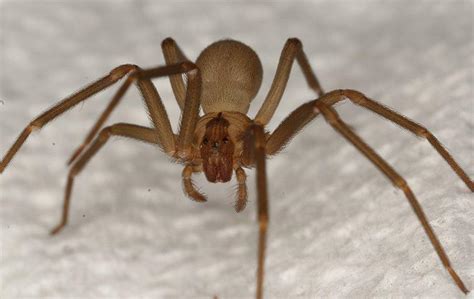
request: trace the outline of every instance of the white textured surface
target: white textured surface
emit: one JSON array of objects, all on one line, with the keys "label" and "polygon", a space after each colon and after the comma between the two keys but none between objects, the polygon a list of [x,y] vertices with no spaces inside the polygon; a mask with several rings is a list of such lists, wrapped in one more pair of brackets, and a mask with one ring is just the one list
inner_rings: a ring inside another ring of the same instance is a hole
[{"label": "white textured surface", "polygon": [[[1,3],[1,50],[0,155],[4,154],[19,133],[31,119],[68,94],[126,61],[149,67],[163,63],[159,42],[167,36],[173,36],[189,56],[195,58],[203,47],[219,38],[230,37],[246,42],[258,52],[264,65],[264,85],[250,112],[253,116],[270,84],[285,38],[299,36],[325,89],[355,88],[427,126],[446,146],[470,176],[474,178],[474,129],[472,1],[425,1],[413,6],[412,1],[338,1],[287,3],[205,2],[199,5],[182,2],[159,3],[155,1],[83,3],[10,1]],[[209,203],[198,204],[186,199],[181,190],[180,166],[170,164],[165,156],[150,146],[119,140],[110,142],[76,181],[69,225],[59,236],[52,238],[47,233],[59,220],[66,174],[65,162],[72,150],[80,143],[113,90],[109,90],[64,116],[31,137],[0,178],[1,257],[0,266],[0,298],[210,298],[216,293],[222,298],[252,298],[255,284],[257,226],[255,222],[254,174],[249,171],[250,201],[246,211],[236,215],[232,208],[233,184],[209,186],[202,177],[196,181],[209,194]],[[463,297],[441,264],[402,193],[396,190],[371,164],[321,120],[315,120],[281,154],[268,162],[271,218],[265,288],[266,298],[272,298]],[[474,288],[473,237],[474,197],[428,144],[364,110],[347,104],[337,107],[343,117],[407,179],[419,199],[454,266],[469,288]],[[274,128],[292,109],[312,98],[298,70],[293,72],[289,87],[270,127]],[[148,124],[137,91],[132,91],[110,120]],[[180,116],[166,79],[157,83],[174,125]]]}]

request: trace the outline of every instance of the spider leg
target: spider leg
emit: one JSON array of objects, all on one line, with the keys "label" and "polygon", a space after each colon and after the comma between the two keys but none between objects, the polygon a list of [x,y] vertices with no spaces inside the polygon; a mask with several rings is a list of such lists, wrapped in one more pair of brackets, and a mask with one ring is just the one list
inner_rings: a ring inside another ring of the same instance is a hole
[{"label": "spider leg", "polygon": [[183,170],[182,175],[183,185],[185,193],[190,198],[195,201],[200,202],[206,202],[207,200],[204,194],[203,194],[197,190],[191,178],[192,175],[194,171],[192,166],[193,165],[187,164]]},{"label": "spider leg", "polygon": [[236,212],[240,212],[244,210],[246,206],[247,202],[247,195],[246,176],[245,171],[240,166],[235,168],[236,180],[237,178],[238,185],[237,198],[235,202],[234,209],[235,207]]},{"label": "spider leg", "polygon": [[[176,148],[173,145],[173,150],[178,158],[187,159],[191,153],[192,149],[191,147],[194,135],[194,131],[199,117],[199,111],[201,96],[201,75],[199,70],[194,63],[186,61],[177,64],[143,70],[137,72],[138,82],[148,79],[172,75],[175,74],[186,74],[188,80],[187,85],[185,101],[180,123],[177,143]],[[152,113],[151,116],[156,128],[160,128],[156,125],[160,122],[160,118],[155,120]],[[174,138],[167,138],[166,141],[174,143]],[[159,141],[163,141],[162,137]]]},{"label": "spider leg", "polygon": [[32,132],[40,129],[49,122],[66,111],[70,109],[79,103],[87,99],[110,86],[129,73],[136,67],[128,64],[126,65],[122,65],[114,69],[107,75],[85,87],[79,91],[61,101],[57,104],[34,119],[30,123],[22,132],[13,145],[12,145],[3,158],[0,163],[0,173],[2,173],[17,152]]},{"label": "spider leg", "polygon": [[[320,113],[314,110],[314,104],[316,100],[313,100],[302,105],[290,113],[271,134],[267,139],[266,148],[266,155],[274,155],[281,151],[285,146],[302,128],[316,117]],[[326,95],[330,96],[331,92]]]},{"label": "spider leg", "polygon": [[[180,128],[183,130],[184,124],[186,124],[187,134],[194,127],[198,117],[200,94],[200,88],[201,84],[199,74],[196,67],[190,61],[146,70],[135,67],[134,71],[127,79],[118,90],[108,105],[92,128],[83,142],[74,152],[68,162],[70,165],[90,143],[108,118],[132,83],[136,80],[137,86],[143,97],[148,109],[151,118],[157,130],[159,137],[161,146],[166,153],[173,156],[176,149],[174,137],[169,119],[158,92],[154,86],[150,79],[153,78],[177,74],[187,73],[189,80],[189,87],[186,96],[186,103]],[[178,150],[188,149],[190,144],[188,135],[188,144],[183,144],[185,138],[180,135],[185,133],[180,131]]]},{"label": "spider leg", "polygon": [[[106,108],[102,113],[92,128],[89,132],[82,144],[76,149],[68,160],[67,165],[71,164],[80,156],[82,152],[90,143],[93,140],[97,133],[106,121],[112,112],[119,103],[122,98],[125,94],[129,87],[132,83],[133,80],[127,79],[119,88]],[[139,68],[135,67],[134,70],[135,71]]]},{"label": "spider leg", "polygon": [[[189,61],[183,53],[177,44],[172,38],[168,37],[163,41],[161,45],[163,54],[167,65],[176,64],[180,62]],[[172,88],[174,94],[180,108],[183,110],[185,101],[186,87],[183,78],[181,74],[180,74],[170,76],[170,81]]]},{"label": "spider leg", "polygon": [[[366,97],[359,92],[351,90],[337,90],[327,93],[319,99],[327,105],[331,106],[347,98],[354,103],[370,110],[392,121],[415,134],[428,140],[433,147],[442,157],[467,186],[472,191],[474,191],[474,184],[465,172],[431,132],[422,126],[386,107]],[[267,155],[273,155],[277,153],[307,124],[317,116],[319,112],[314,110],[314,104],[319,100],[313,100],[302,105],[295,110],[272,132],[267,141],[266,151]]]},{"label": "spider leg", "polygon": [[324,94],[319,82],[313,71],[303,50],[302,42],[295,38],[290,38],[286,42],[281,54],[279,62],[272,84],[264,102],[261,107],[256,116],[255,121],[260,124],[265,125],[270,121],[280,101],[287,84],[292,66],[295,59],[297,60],[305,77],[308,85],[318,96],[318,97]]},{"label": "spider leg", "polygon": [[267,189],[266,168],[265,143],[265,135],[263,126],[257,124],[253,124],[248,129],[246,135],[244,148],[248,149],[246,154],[256,164],[256,177],[257,191],[258,209],[257,209],[259,225],[258,260],[256,298],[259,299],[263,298],[264,269],[267,229],[269,220],[268,207],[268,196]]},{"label": "spider leg", "polygon": [[461,279],[452,267],[448,258],[442,246],[429,223],[419,203],[406,181],[386,162],[339,118],[339,114],[322,100],[320,101],[316,101],[314,106],[324,117],[328,123],[348,141],[351,143],[376,166],[379,170],[383,172],[388,179],[391,180],[394,185],[403,191],[411,206],[418,218],[444,266],[447,270],[459,288],[466,294],[469,292]]},{"label": "spider leg", "polygon": [[324,100],[326,104],[332,105],[336,102],[347,98],[355,104],[370,110],[391,121],[420,137],[427,139],[433,147],[449,165],[470,190],[474,192],[474,181],[472,181],[465,172],[442,145],[434,135],[427,129],[411,120],[388,108],[368,98],[363,94],[354,90],[340,90],[340,98],[327,98],[328,102]]},{"label": "spider leg", "polygon": [[121,136],[131,138],[153,144],[159,144],[159,139],[154,129],[126,123],[118,123],[102,129],[98,136],[92,144],[71,167],[69,171],[65,193],[61,221],[51,232],[53,235],[58,233],[67,223],[68,218],[71,194],[75,176],[79,174],[89,161],[102,147],[109,139],[110,136]]}]

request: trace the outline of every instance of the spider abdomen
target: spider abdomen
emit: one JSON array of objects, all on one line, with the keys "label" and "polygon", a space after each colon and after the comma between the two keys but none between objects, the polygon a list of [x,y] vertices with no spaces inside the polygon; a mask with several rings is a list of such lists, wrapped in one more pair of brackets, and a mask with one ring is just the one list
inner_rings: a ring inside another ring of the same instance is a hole
[{"label": "spider abdomen", "polygon": [[256,95],[261,85],[263,71],[261,63],[256,53],[248,46],[240,42],[232,40],[222,40],[214,43],[203,50],[197,59],[196,64],[200,69],[202,78],[202,87],[201,104],[205,113],[227,111],[234,111],[246,114],[248,111],[250,103]]}]

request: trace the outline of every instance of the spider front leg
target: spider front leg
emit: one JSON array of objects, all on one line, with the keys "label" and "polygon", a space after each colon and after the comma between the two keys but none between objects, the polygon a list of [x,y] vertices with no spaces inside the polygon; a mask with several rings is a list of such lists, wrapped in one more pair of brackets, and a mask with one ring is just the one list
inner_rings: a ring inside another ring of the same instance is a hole
[{"label": "spider front leg", "polygon": [[474,191],[474,181],[471,180],[463,169],[459,165],[445,148],[441,144],[438,140],[429,130],[404,116],[370,99],[360,92],[353,90],[340,90],[334,92],[339,94],[339,96],[325,98],[323,101],[327,104],[332,105],[346,98],[355,104],[372,111],[404,128],[409,131],[418,136],[426,139],[448,164],[458,176],[473,193]]},{"label": "spider front leg", "polygon": [[245,142],[245,149],[244,156],[254,163],[256,167],[256,174],[257,196],[258,203],[257,214],[259,225],[258,254],[257,278],[256,295],[257,299],[263,299],[264,269],[266,251],[267,228],[269,223],[268,204],[267,179],[266,174],[265,135],[263,126],[256,124],[252,124],[247,130],[244,142]]},{"label": "spider front leg", "polygon": [[324,95],[319,99],[308,102],[302,105],[292,112],[272,133],[267,140],[266,147],[266,155],[273,155],[277,153],[307,124],[317,116],[322,113],[328,122],[332,126],[358,149],[398,187],[403,191],[429,238],[443,264],[459,288],[466,294],[468,291],[464,284],[452,267],[448,258],[441,244],[437,238],[416,198],[405,180],[389,165],[366,144],[341,120],[335,110],[330,107],[332,105],[347,98],[357,104],[367,108],[391,120],[406,129],[418,135],[426,138],[430,143],[447,162],[472,191],[472,182],[461,168],[446,150],[428,130],[405,117],[367,98],[359,92],[351,90],[335,90]]},{"label": "spider front leg", "polygon": [[[180,64],[154,68],[147,70],[138,70],[130,76],[116,94],[122,96],[135,79],[142,94],[154,127],[154,138],[160,146],[168,155],[179,158],[186,158],[189,154],[191,150],[191,144],[194,130],[198,117],[200,98],[201,80],[199,71],[193,63],[185,62]],[[185,107],[181,121],[179,134],[176,145],[175,141],[176,138],[172,131],[168,116],[156,89],[149,78],[164,76],[184,72],[188,74],[188,84]],[[67,222],[70,198],[74,178],[82,169],[89,160],[103,145],[108,139],[111,134],[121,135],[141,140],[145,140],[140,134],[137,138],[136,130],[110,127],[101,131],[95,142],[80,156],[78,161],[74,163],[69,173],[68,177],[63,208],[63,212],[60,224],[51,233],[56,234],[61,230]],[[148,130],[146,134],[150,134]]]},{"label": "spider front leg", "polygon": [[[426,139],[448,164],[469,189],[474,192],[474,183],[451,155],[442,145],[438,140],[429,130],[404,116],[370,99],[358,91],[352,90],[335,90],[324,95],[320,100],[329,106],[331,106],[348,98],[353,103],[372,111],[389,120],[418,136]],[[273,155],[279,152],[301,129],[318,115],[320,111],[314,111],[314,104],[319,100],[313,100],[302,105],[292,112],[275,130],[270,136],[267,142],[267,155]]]},{"label": "spider front leg", "polygon": [[[171,127],[167,115],[158,92],[150,80],[157,77],[181,75],[183,73],[187,73],[189,87],[185,96],[185,102],[190,102],[194,103],[199,100],[200,94],[201,79],[198,71],[194,64],[190,62],[182,62],[174,64],[170,64],[166,66],[149,69],[145,71],[134,65],[133,72],[117,91],[108,105],[94,125],[83,142],[74,152],[68,161],[68,165],[72,163],[92,141],[100,129],[109,117],[112,112],[117,106],[132,83],[137,82],[137,86],[144,98],[155,126],[158,124],[157,128],[162,127],[168,137]],[[168,153],[175,150],[174,145],[167,141],[162,148]],[[182,111],[186,110],[185,104],[183,103]],[[191,107],[196,104],[187,104]],[[152,113],[150,107],[154,109]],[[194,115],[194,112],[188,115]],[[180,102],[177,97],[178,104]]]},{"label": "spider front leg", "polygon": [[70,109],[79,103],[86,100],[95,94],[107,88],[134,70],[135,70],[136,66],[128,64],[122,65],[114,69],[107,75],[61,101],[57,104],[34,119],[30,123],[22,132],[15,142],[7,152],[0,162],[0,173],[2,173],[7,166],[26,140],[31,133],[32,132],[38,130],[61,114]]},{"label": "spider front leg", "polygon": [[[74,151],[72,156],[68,159],[68,165],[72,163],[92,141],[106,121],[112,112],[119,103],[128,87],[126,82],[117,92],[92,128],[81,145]],[[170,38],[166,38],[161,44],[164,57],[167,65],[175,65],[184,62],[190,62],[179,47],[174,40]],[[181,110],[184,110],[186,95],[186,87],[181,74],[169,75],[173,92]]]},{"label": "spider front leg", "polygon": [[286,88],[294,60],[297,60],[304,75],[308,86],[316,93],[318,97],[323,95],[324,92],[314,72],[313,71],[303,50],[303,46],[300,40],[296,38],[290,38],[286,42],[281,54],[277,69],[271,86],[264,101],[255,118],[255,122],[263,125],[267,125],[279,104],[279,103]]}]

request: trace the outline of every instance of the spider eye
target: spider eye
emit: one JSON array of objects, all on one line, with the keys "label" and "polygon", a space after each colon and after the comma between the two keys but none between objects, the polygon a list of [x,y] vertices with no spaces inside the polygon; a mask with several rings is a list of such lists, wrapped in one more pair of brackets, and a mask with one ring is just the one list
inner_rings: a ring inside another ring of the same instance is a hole
[{"label": "spider eye", "polygon": [[203,143],[205,145],[207,145],[209,141],[208,142],[208,138],[204,138]]},{"label": "spider eye", "polygon": [[229,141],[230,140],[226,137],[225,136],[222,140],[224,144],[227,144]]}]

